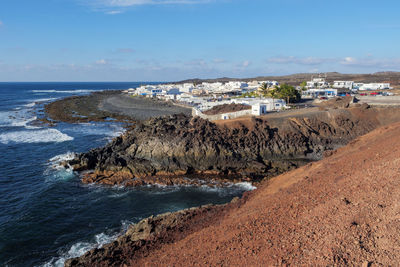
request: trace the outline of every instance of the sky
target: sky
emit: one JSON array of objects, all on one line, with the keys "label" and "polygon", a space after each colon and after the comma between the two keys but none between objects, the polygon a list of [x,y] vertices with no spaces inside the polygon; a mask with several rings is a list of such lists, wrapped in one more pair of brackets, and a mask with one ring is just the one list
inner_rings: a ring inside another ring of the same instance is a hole
[{"label": "sky", "polygon": [[314,72],[371,73],[381,71],[400,71],[400,15],[400,0],[334,0],[119,0],[0,0],[0,81],[174,81],[193,78],[237,77],[237,78]]}]

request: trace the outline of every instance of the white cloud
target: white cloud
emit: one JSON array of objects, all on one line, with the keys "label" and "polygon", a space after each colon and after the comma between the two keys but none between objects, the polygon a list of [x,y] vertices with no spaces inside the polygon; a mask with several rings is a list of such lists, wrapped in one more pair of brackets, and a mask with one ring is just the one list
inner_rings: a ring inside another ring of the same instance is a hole
[{"label": "white cloud", "polygon": [[400,69],[400,58],[376,58],[371,55],[368,56],[363,58],[347,57],[346,57],[338,62],[342,65],[354,67],[370,68],[387,69]]},{"label": "white cloud", "polygon": [[117,15],[126,12],[128,8],[136,6],[149,5],[178,5],[203,4],[213,2],[218,0],[74,0],[81,4],[90,8],[96,12],[102,12],[107,15]]},{"label": "white cloud", "polygon": [[345,57],[341,63],[345,65],[350,65],[356,63],[357,61],[355,58],[351,57]]},{"label": "white cloud", "polygon": [[99,0],[95,1],[87,1],[87,3],[92,5],[93,4],[100,7],[125,7],[143,5],[157,5],[178,4],[198,4],[207,3],[211,1],[212,0]]},{"label": "white cloud", "polygon": [[246,68],[247,67],[251,64],[251,62],[247,60],[243,62],[242,61],[242,66]]},{"label": "white cloud", "polygon": [[115,15],[123,13],[123,11],[117,10],[111,10],[113,11],[108,11],[104,13],[110,15]]},{"label": "white cloud", "polygon": [[222,64],[227,63],[227,60],[220,58],[215,58],[214,60],[213,58],[213,63],[218,64]]},{"label": "white cloud", "polygon": [[384,69],[400,69],[400,58],[375,58],[370,54],[365,57],[359,58],[349,56],[342,58],[329,58],[307,57],[303,57],[305,58],[291,56],[273,57],[267,60],[268,63],[286,65],[312,66],[319,66],[325,64],[331,68],[335,66],[345,66],[355,68],[359,68]]},{"label": "white cloud", "polygon": [[106,65],[109,63],[104,59],[99,59],[101,60],[97,60],[95,63],[98,65]]},{"label": "white cloud", "polygon": [[115,53],[128,54],[134,53],[135,51],[134,49],[130,48],[119,48],[115,50]]},{"label": "white cloud", "polygon": [[288,56],[284,56],[280,57],[273,57],[268,59],[267,61],[268,63],[283,64],[289,64],[308,65],[319,65],[324,63],[333,62],[335,61],[335,59],[329,58],[306,57],[300,58],[301,57]]},{"label": "white cloud", "polygon": [[208,67],[208,63],[204,60],[202,59],[197,59],[193,60],[184,62],[184,65],[198,67]]}]

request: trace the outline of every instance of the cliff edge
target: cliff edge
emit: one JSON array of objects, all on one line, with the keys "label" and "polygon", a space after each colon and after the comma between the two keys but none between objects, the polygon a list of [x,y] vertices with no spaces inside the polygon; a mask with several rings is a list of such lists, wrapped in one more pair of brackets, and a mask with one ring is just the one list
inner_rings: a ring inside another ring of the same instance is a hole
[{"label": "cliff edge", "polygon": [[117,262],[108,253],[108,257],[93,257],[93,251],[78,259],[68,261],[69,266],[108,266],[112,265],[141,266],[259,266],[291,265],[324,266],[330,265],[351,266],[385,266],[396,265],[400,260],[400,123],[395,123],[375,130],[352,141],[346,146],[332,152],[330,156],[261,183],[258,189],[245,195],[242,199],[223,207],[209,208],[212,211],[204,212],[204,208],[190,221],[185,220],[191,230],[187,231],[172,226],[168,232],[142,240],[140,249],[127,246],[128,253],[115,243]]}]

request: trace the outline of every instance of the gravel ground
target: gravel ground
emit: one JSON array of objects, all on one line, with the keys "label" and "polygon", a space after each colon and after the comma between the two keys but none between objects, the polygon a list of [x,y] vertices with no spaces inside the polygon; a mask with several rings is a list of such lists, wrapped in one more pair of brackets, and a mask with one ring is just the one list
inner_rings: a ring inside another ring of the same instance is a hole
[{"label": "gravel ground", "polygon": [[119,94],[121,95],[112,96],[106,99],[99,105],[99,109],[103,111],[124,115],[134,118],[132,119],[145,120],[154,117],[183,113],[190,116],[191,114],[191,109],[175,105],[169,102],[158,100],[146,98],[138,97],[132,97],[125,94]]}]

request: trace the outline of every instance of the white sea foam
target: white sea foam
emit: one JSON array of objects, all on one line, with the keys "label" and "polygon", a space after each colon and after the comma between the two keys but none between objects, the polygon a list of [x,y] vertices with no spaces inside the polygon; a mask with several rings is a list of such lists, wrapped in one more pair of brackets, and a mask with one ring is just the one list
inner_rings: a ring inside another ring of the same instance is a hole
[{"label": "white sea foam", "polygon": [[61,163],[68,160],[72,160],[75,156],[76,154],[72,152],[66,152],[68,153],[61,154],[53,157],[48,161],[46,170],[44,171],[44,175],[46,178],[46,182],[65,181],[75,177],[75,175],[72,169],[73,168],[65,168],[65,167],[61,165]]},{"label": "white sea foam", "polygon": [[37,119],[30,110],[25,108],[26,109],[16,109],[12,111],[4,111],[0,112],[0,127],[26,127],[28,123],[29,123]]},{"label": "white sea foam", "polygon": [[102,136],[107,137],[107,139],[111,139],[112,138],[117,137],[124,133],[125,129],[121,126],[116,124],[107,124],[105,125],[93,123],[81,123],[83,124],[69,126],[67,131],[72,132],[81,136],[87,136],[91,135]]},{"label": "white sea foam", "polygon": [[32,107],[36,105],[36,103],[35,102],[32,102],[27,104],[23,105],[26,107]]},{"label": "white sea foam", "polygon": [[233,185],[240,188],[241,188],[246,191],[252,191],[257,189],[257,187],[256,187],[250,183],[248,182],[240,182],[242,183],[237,183]]},{"label": "white sea foam", "polygon": [[68,161],[74,159],[76,155],[77,154],[72,152],[69,152],[55,156],[50,159],[49,160],[50,165],[55,169],[58,169],[60,165],[60,163],[64,161]]},{"label": "white sea foam", "polygon": [[196,179],[196,182],[203,185],[200,186],[192,184],[184,185],[174,185],[170,186],[157,184],[151,185],[146,185],[142,188],[156,188],[157,190],[151,193],[157,195],[163,194],[167,194],[175,192],[180,190],[183,188],[189,188],[200,191],[207,192],[217,193],[220,197],[232,195],[237,193],[241,193],[245,191],[250,191],[258,189],[249,182],[231,183],[227,183],[221,184],[215,183],[214,182],[215,186],[209,185],[210,183],[204,180]]},{"label": "white sea foam", "polygon": [[31,108],[33,107],[37,104],[40,104],[51,101],[58,99],[56,98],[42,98],[38,99],[34,99],[28,100],[31,102],[24,105],[22,106],[25,107]]},{"label": "white sea foam", "polygon": [[42,265],[45,267],[62,267],[67,259],[78,257],[82,256],[88,251],[95,248],[100,248],[106,244],[110,243],[117,239],[122,233],[126,231],[131,223],[130,221],[122,221],[122,224],[120,232],[111,234],[101,233],[94,236],[94,240],[91,242],[78,242],[74,244],[70,247],[68,251],[60,252],[60,257],[54,258],[49,262]]},{"label": "white sea foam", "polygon": [[75,90],[56,90],[52,89],[54,90],[33,90],[30,92],[37,93],[66,93],[64,94],[73,93],[88,93],[98,91],[98,90],[79,89]]},{"label": "white sea foam", "polygon": [[28,127],[27,124],[37,119],[37,118],[35,115],[34,117],[28,118],[17,118],[12,121],[10,125],[10,126],[19,127]]},{"label": "white sea foam", "polygon": [[67,169],[64,168],[56,170],[51,170],[47,169],[44,173],[46,178],[45,181],[48,183],[50,183],[62,181],[67,181],[75,177],[75,173],[74,172],[71,168]]},{"label": "white sea foam", "polygon": [[57,99],[59,98],[40,98],[42,99],[38,99],[32,100],[36,103],[40,103],[52,101]]},{"label": "white sea foam", "polygon": [[13,143],[46,143],[72,141],[74,138],[63,133],[55,129],[43,129],[41,130],[28,130],[11,132],[0,134],[0,143],[6,144]]}]

